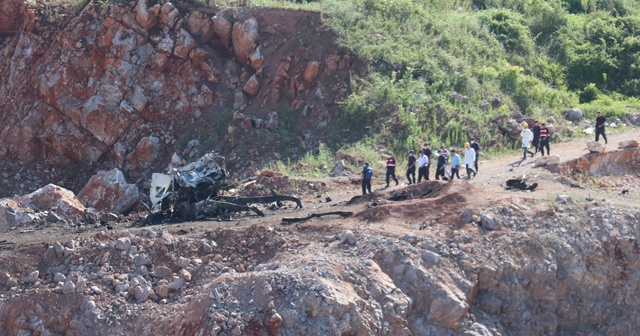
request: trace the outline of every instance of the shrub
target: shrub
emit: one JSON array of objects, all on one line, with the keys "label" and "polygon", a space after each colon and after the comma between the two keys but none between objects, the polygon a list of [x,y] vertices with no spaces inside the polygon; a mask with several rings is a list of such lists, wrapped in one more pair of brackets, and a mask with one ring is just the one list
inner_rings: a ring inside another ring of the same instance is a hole
[{"label": "shrub", "polygon": [[579,99],[580,103],[588,103],[593,101],[597,99],[600,92],[594,83],[590,83],[581,91],[579,95]]}]

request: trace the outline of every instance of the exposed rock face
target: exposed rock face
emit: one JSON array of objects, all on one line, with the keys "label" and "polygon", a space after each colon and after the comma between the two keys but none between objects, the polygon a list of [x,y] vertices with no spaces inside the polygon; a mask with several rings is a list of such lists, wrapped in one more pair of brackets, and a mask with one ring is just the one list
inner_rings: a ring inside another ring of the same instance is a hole
[{"label": "exposed rock face", "polygon": [[213,29],[215,33],[219,38],[222,44],[226,48],[230,48],[232,45],[231,39],[233,24],[224,17],[220,15],[215,15],[217,16],[212,17]]},{"label": "exposed rock face", "polygon": [[250,64],[250,55],[256,51],[258,38],[258,23],[255,18],[250,18],[243,22],[238,22],[234,23],[232,33],[232,42],[234,53],[239,62],[246,64]]},{"label": "exposed rock face", "polygon": [[85,187],[78,193],[78,198],[86,204],[99,210],[120,214],[130,209],[139,199],[139,194],[137,186],[127,183],[122,172],[118,169],[113,169],[107,172],[103,172],[93,176]]},{"label": "exposed rock face", "polygon": [[303,76],[304,80],[308,82],[309,83],[313,83],[319,72],[319,62],[315,61],[310,61],[312,62],[308,62],[305,68]]},{"label": "exposed rock face", "polygon": [[597,176],[636,174],[640,171],[640,148],[631,148],[623,150],[606,152],[592,155],[588,155],[564,163],[559,167],[562,174],[571,175],[587,174]]},{"label": "exposed rock face", "polygon": [[23,203],[29,206],[32,206],[40,210],[51,209],[59,215],[63,217],[67,220],[73,222],[80,220],[84,218],[84,206],[76,196],[70,191],[61,187],[51,184],[46,186],[35,191],[34,192],[23,197]]}]

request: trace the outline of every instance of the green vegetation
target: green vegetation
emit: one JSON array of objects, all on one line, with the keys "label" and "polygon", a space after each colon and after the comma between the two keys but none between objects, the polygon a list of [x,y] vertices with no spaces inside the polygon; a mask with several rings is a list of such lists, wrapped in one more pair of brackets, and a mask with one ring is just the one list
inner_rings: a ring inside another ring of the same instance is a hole
[{"label": "green vegetation", "polygon": [[606,116],[617,116],[640,109],[640,10],[640,2],[633,0],[333,0],[301,1],[254,0],[249,4],[317,9],[325,13],[326,22],[340,37],[341,43],[370,65],[369,76],[351,82],[352,92],[345,102],[334,132],[342,142],[330,145],[334,150],[348,146],[375,148],[381,144],[398,155],[418,146],[425,140],[435,145],[459,146],[472,136],[478,138],[486,149],[491,139],[497,139],[499,148],[510,148],[514,145],[499,135],[496,125],[502,125],[515,109],[528,116],[544,119],[553,115],[558,121],[570,107],[580,107],[587,118],[593,118],[598,109]]}]

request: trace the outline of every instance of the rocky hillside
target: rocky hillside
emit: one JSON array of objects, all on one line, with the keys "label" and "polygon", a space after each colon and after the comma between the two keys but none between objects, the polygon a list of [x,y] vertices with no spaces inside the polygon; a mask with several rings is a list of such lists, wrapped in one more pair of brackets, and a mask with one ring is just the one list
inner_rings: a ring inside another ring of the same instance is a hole
[{"label": "rocky hillside", "polygon": [[282,156],[289,157],[313,150],[328,136],[326,129],[348,87],[348,79],[362,70],[348,52],[335,46],[335,35],[321,24],[319,13],[270,9],[192,7],[185,4],[153,4],[142,1],[102,8],[92,1],[84,7],[16,0],[1,0],[0,6],[0,121],[3,125],[0,135],[0,163],[4,178],[1,195],[8,196],[33,190],[52,182],[77,192],[98,169],[118,167],[132,180],[148,179],[154,168],[164,169],[174,153],[188,161],[212,149],[227,157],[230,171],[241,175]]}]

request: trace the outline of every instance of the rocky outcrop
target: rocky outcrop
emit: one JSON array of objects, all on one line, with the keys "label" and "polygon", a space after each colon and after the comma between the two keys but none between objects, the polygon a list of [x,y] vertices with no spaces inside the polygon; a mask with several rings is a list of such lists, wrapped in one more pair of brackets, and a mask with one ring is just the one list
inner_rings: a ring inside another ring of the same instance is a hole
[{"label": "rocky outcrop", "polygon": [[258,31],[258,23],[255,18],[250,18],[243,22],[234,22],[231,36],[234,53],[239,62],[246,64],[250,64],[250,57],[256,50],[259,36]]},{"label": "rocky outcrop", "polygon": [[61,187],[51,184],[48,185],[22,197],[21,201],[22,205],[33,207],[41,211],[46,210],[51,210],[71,222],[79,221],[84,218],[84,206],[76,196],[70,191]]},{"label": "rocky outcrop", "polygon": [[78,193],[78,198],[87,205],[100,211],[111,212],[117,214],[121,214],[131,209],[131,207],[139,201],[139,193],[136,185],[127,183],[123,174],[119,169],[113,169],[107,172],[102,172],[97,174],[92,177],[84,188]]}]

